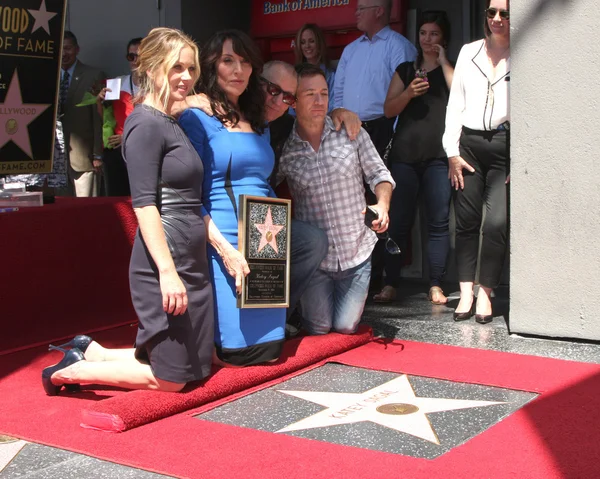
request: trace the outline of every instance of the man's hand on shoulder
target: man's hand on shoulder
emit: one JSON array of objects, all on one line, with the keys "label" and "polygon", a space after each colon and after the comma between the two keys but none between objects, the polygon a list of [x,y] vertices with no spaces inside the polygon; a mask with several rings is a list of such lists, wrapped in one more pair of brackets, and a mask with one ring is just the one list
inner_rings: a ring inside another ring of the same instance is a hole
[{"label": "man's hand on shoulder", "polygon": [[349,139],[353,141],[357,138],[361,128],[361,122],[358,116],[353,112],[344,108],[337,108],[331,111],[330,115],[333,121],[336,131],[339,131],[343,125],[348,135]]}]

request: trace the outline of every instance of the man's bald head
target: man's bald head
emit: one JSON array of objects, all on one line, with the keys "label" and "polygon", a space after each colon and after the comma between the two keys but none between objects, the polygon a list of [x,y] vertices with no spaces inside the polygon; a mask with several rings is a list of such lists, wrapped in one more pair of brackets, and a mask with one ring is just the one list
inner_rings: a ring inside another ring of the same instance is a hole
[{"label": "man's bald head", "polygon": [[[282,91],[290,93],[295,96],[298,82],[297,78],[297,74],[294,68],[291,64],[281,61],[274,60],[264,64],[262,75],[266,80],[279,87]],[[290,106],[282,102],[283,96],[281,94],[274,96],[267,93],[265,101],[265,114],[268,122],[273,121],[282,116]]]}]

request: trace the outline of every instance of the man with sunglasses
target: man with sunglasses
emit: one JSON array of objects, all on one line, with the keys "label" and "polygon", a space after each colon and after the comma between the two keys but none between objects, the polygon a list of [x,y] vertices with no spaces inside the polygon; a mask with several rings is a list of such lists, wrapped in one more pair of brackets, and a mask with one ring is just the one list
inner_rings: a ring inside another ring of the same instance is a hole
[{"label": "man with sunglasses", "polygon": [[[288,113],[290,107],[295,107],[297,83],[298,84],[297,74],[293,66],[285,62],[279,61],[270,61],[264,65],[261,79],[264,85],[266,94],[265,105],[265,114],[270,130],[270,141],[275,153],[275,166],[272,179],[274,179],[283,147],[293,129],[294,117]],[[360,131],[361,123],[357,115],[349,110],[340,107],[331,111],[330,115],[336,130],[340,130],[344,125],[351,139],[355,139]]]},{"label": "man with sunglasses", "polygon": [[[298,79],[296,71],[292,65],[281,61],[270,61],[264,65],[261,79],[264,85],[266,95],[265,104],[265,113],[270,132],[270,142],[275,154],[275,165],[271,180],[272,187],[276,188],[275,179],[284,145],[292,132],[295,119],[289,112],[289,107],[295,107]],[[290,300],[291,307],[288,311],[288,323],[285,329],[288,337],[296,334],[301,326],[301,317],[298,311],[294,314],[294,307],[300,299],[327,253],[328,241],[325,232],[321,229],[298,219],[292,221]],[[360,121],[355,113],[339,108],[330,112],[331,120],[337,130],[344,128],[351,139],[355,139],[360,131]],[[286,185],[279,185],[277,192],[279,196],[290,197]]]},{"label": "man with sunglasses", "polygon": [[[121,151],[122,135],[126,118],[132,113],[134,107],[133,100],[139,89],[139,78],[136,71],[139,47],[142,40],[141,36],[130,40],[127,45],[126,56],[130,70],[129,74],[118,77],[121,81],[120,98],[111,102],[113,109],[116,124],[112,135],[108,137],[103,154],[104,165],[105,185],[107,196],[130,196],[130,190],[127,170]],[[111,90],[105,87],[98,96],[97,101],[103,107],[106,92]]]},{"label": "man with sunglasses", "polygon": [[[345,129],[337,131],[328,115],[328,88],[324,72],[317,65],[303,64],[298,70],[298,80],[295,127],[284,146],[276,179],[277,184],[286,178],[294,201],[295,218],[327,232],[329,249],[300,299],[302,310],[304,328],[311,334],[326,334],[332,330],[345,334],[354,333],[361,318],[369,288],[371,268],[370,256],[377,239],[376,233],[385,233],[389,224],[388,212],[394,181],[366,131],[361,129],[355,141],[351,140]],[[376,204],[370,206],[376,217],[367,228],[364,219],[365,209],[365,191],[363,178],[376,196]]]}]

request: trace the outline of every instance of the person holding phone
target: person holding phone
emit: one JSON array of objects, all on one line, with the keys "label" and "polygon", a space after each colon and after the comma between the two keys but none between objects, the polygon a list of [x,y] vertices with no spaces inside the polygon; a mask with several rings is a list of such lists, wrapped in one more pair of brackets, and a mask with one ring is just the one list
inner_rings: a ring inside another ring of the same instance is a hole
[{"label": "person holding phone", "polygon": [[[460,288],[460,301],[455,310],[454,319],[458,321],[469,319],[475,310],[477,323],[487,323],[493,320],[491,297],[492,290],[499,284],[505,258],[507,239],[507,193],[509,157],[509,129],[510,21],[508,0],[488,0],[484,18],[485,38],[464,46],[459,55],[446,115],[446,127],[443,139],[444,148],[449,158],[449,178],[454,189],[454,206],[456,221],[456,255]],[[474,287],[479,254],[479,292],[474,306]],[[482,224],[483,210],[485,206],[486,214]],[[480,252],[480,230],[482,234]]]},{"label": "person holding phone", "polygon": [[[377,239],[376,233],[384,233],[388,226],[388,210],[394,182],[366,131],[361,129],[356,140],[350,140],[346,129],[337,130],[328,114],[328,89],[325,74],[318,66],[307,63],[297,66],[298,84],[296,106],[297,119],[291,134],[284,146],[276,179],[277,183],[287,180],[294,203],[296,218],[324,230],[327,234],[329,249],[300,300],[302,311],[302,324],[309,334],[325,334],[331,331],[347,334],[354,333],[361,318],[367,296],[371,274],[371,254]],[[376,203],[367,207],[363,179],[376,196]],[[365,225],[364,215],[371,215],[375,218]]]},{"label": "person holding phone", "polygon": [[[445,124],[445,112],[454,70],[446,55],[451,26],[444,11],[429,11],[422,14],[418,30],[418,56],[415,62],[404,62],[398,66],[391,82],[384,105],[385,115],[390,118],[399,115],[397,128],[390,144],[388,163],[392,175],[398,186],[394,191],[391,202],[389,235],[405,251],[417,207],[419,194],[423,195],[425,201],[428,233],[429,299],[433,304],[445,304],[447,299],[441,288],[449,250],[449,213],[451,190],[448,180],[448,161],[442,146],[442,140]],[[388,251],[386,255],[384,288],[373,299],[378,302],[389,302],[396,298],[403,258]]]}]

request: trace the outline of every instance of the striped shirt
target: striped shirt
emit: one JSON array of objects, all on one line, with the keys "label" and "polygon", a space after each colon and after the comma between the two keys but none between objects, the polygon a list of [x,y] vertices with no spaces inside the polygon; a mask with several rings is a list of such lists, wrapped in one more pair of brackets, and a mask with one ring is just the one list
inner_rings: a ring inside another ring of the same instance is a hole
[{"label": "striped shirt", "polygon": [[332,272],[347,270],[363,263],[370,255],[377,240],[375,233],[364,224],[364,216],[362,212],[366,205],[363,179],[374,192],[377,184],[384,182],[395,183],[376,150],[368,134],[362,128],[356,141],[350,141],[345,130],[336,131],[330,118],[326,117],[319,150],[316,154],[310,143],[301,139],[296,130],[297,122],[284,147],[277,176],[277,184],[286,178],[293,199],[295,217],[320,228],[326,232],[329,242],[328,254],[321,264],[320,269]]}]

